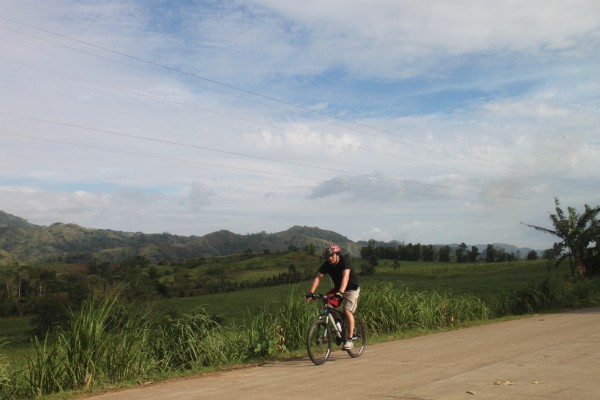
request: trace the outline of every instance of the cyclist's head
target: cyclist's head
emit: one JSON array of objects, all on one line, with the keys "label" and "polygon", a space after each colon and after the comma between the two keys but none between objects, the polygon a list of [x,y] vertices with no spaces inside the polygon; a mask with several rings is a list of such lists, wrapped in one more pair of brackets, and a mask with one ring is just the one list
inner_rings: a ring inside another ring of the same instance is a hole
[{"label": "cyclist's head", "polygon": [[341,251],[340,247],[332,243],[325,249],[324,256],[326,259],[335,254],[339,254],[342,252]]}]

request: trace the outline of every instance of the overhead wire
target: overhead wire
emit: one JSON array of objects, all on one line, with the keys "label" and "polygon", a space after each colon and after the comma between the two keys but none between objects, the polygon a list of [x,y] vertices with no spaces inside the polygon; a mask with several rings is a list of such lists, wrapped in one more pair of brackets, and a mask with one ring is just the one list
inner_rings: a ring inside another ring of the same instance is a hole
[{"label": "overhead wire", "polygon": [[[5,29],[26,36],[42,41],[66,48],[118,64],[156,74],[171,79],[186,83],[190,82],[160,72],[103,56],[81,49],[52,41],[12,29],[0,26],[1,29]],[[360,145],[350,145],[355,148],[388,156],[425,165],[434,166],[446,170],[458,172],[466,174],[485,176],[486,175],[473,171],[467,171],[427,161],[420,160],[403,155],[403,156],[377,150]],[[230,114],[223,114],[212,110],[204,109],[204,111],[217,113],[232,119],[236,119],[257,124],[284,131],[297,135],[307,136],[322,141],[328,141],[337,144],[337,142],[322,137],[318,135],[312,135],[256,121],[243,118]],[[219,90],[207,86],[199,85],[196,81],[193,85],[221,94],[282,111],[298,115],[303,115],[297,112],[270,104],[251,99],[232,93]],[[319,121],[348,130],[352,130],[360,133],[371,134],[354,128],[318,118]],[[409,146],[411,145],[394,139],[387,138],[386,140]],[[281,103],[290,105],[310,111],[308,108],[301,106],[296,106],[291,103],[280,101]],[[185,73],[185,74],[212,82],[218,83],[207,78],[199,77]],[[45,71],[65,75],[59,72],[49,70],[44,68]],[[73,78],[90,81],[89,79],[71,76]],[[492,166],[481,164],[481,166],[498,169]],[[18,62],[1,57],[0,58],[10,62]],[[39,68],[34,66],[23,63],[21,64],[34,68]],[[76,42],[87,43],[78,40],[68,38]],[[220,84],[234,89],[235,87],[225,84]],[[97,47],[101,49],[106,48],[89,44],[91,46]],[[238,90],[250,93],[254,93],[243,89]],[[270,97],[259,95],[268,99],[274,99]],[[124,55],[123,53],[112,51],[117,54]],[[166,69],[170,69],[170,67],[162,66]],[[172,69],[173,73],[179,70]],[[65,35],[55,34],[59,37]],[[135,56],[129,58],[138,59]],[[52,33],[49,30],[44,32]],[[148,61],[147,63],[155,65]],[[160,66],[160,64],[154,64]]]},{"label": "overhead wire", "polygon": [[[333,116],[311,108],[242,88],[162,64],[149,60],[92,43],[65,35],[11,18],[0,16],[4,20],[91,47],[165,70],[207,82],[222,87],[244,93],[310,113],[332,119],[387,135],[392,135],[393,138],[365,131],[354,127],[325,120],[320,121],[336,126],[363,134],[394,142],[402,145],[418,147],[422,150],[468,162],[477,165],[495,169],[508,169],[522,176],[535,177],[540,177],[581,189],[586,190],[598,190],[595,188],[589,188],[548,175],[542,174],[525,169],[470,155],[465,158],[458,156],[456,151],[450,153],[428,143],[412,138],[402,138],[406,141],[421,143],[416,145],[401,141],[397,139],[398,135],[364,124],[337,116]],[[201,86],[205,89],[251,102],[293,113],[292,110],[284,109],[253,99],[249,99],[229,92],[219,91],[211,87]],[[50,41],[51,43],[115,62],[124,65],[135,68],[139,67],[93,53],[81,49]],[[49,40],[29,35],[39,40]],[[15,32],[27,35],[25,33],[13,30]],[[174,79],[172,76],[160,74]],[[445,165],[439,167],[449,169]]]},{"label": "overhead wire", "polygon": [[[317,166],[289,161],[280,160],[223,150],[213,149],[195,145],[188,145],[165,140],[149,138],[130,134],[121,133],[122,136],[126,135],[132,138],[157,141],[191,147],[204,150],[217,151],[238,156],[244,156],[250,158],[256,158],[293,165],[314,168],[352,175],[359,176],[376,178],[382,180],[394,181],[407,183],[424,186],[428,186],[458,191],[485,194],[485,192],[468,189],[432,184],[410,180],[405,180],[343,170]],[[180,102],[131,89],[129,89],[130,92],[142,96],[147,97],[206,112],[218,115],[264,126],[274,129],[290,131],[287,129],[249,119]],[[1,56],[0,59],[16,63],[28,67],[37,69],[67,77],[71,79],[76,79],[96,84],[118,90],[122,90],[122,88],[106,83],[99,84],[87,78],[83,78],[73,75],[55,71],[45,68],[7,59]],[[87,127],[61,122],[46,120],[34,117],[26,116],[3,112],[0,112],[1,115],[6,115],[68,126],[77,127],[93,131],[115,134],[119,134],[117,132]],[[517,196],[499,194],[496,196],[525,200],[529,200],[528,198]],[[301,135],[306,134],[297,133]]]},{"label": "overhead wire", "polygon": [[[55,139],[44,138],[28,135],[0,131],[0,135],[8,136],[25,139],[72,146],[120,153],[158,159],[181,162],[192,164],[209,166],[263,174],[305,180],[315,182],[322,184],[327,183],[331,182],[327,180],[309,178],[302,176],[270,171],[239,167],[228,165],[179,158],[160,155],[156,155],[139,152],[93,145],[77,143]],[[435,193],[425,193],[388,187],[377,187],[377,190],[405,193],[430,197],[436,197],[468,201],[493,205],[510,206],[511,204],[502,202],[498,202],[481,199],[466,198]],[[340,180],[335,183],[337,184],[373,190],[373,186],[364,185]]]},{"label": "overhead wire", "polygon": [[[183,143],[170,140],[153,138],[134,134],[94,128],[37,118],[2,112],[0,112],[0,115],[7,115],[37,121],[86,130],[92,132],[102,133],[141,140],[207,151],[248,158],[277,163],[303,167],[316,169],[350,175],[358,176],[399,183],[404,183],[421,186],[434,187],[439,189],[443,189],[485,195],[485,192],[436,184],[432,184],[410,180],[384,177],[378,175],[362,173],[327,167],[314,165],[269,157],[258,156],[245,153],[237,152],[204,146]],[[497,197],[503,197],[524,200],[531,200],[526,197],[498,194]]]},{"label": "overhead wire", "polygon": [[[137,61],[172,72],[208,82],[223,87],[234,90],[325,117],[334,119],[373,130],[380,131],[375,128],[364,125],[354,121],[350,121],[323,113],[304,106],[291,103],[286,101],[207,78],[148,60],[64,35],[12,19],[0,16],[1,19],[32,28],[53,35]],[[320,119],[320,121],[340,127],[394,142],[403,145],[419,147],[423,150],[429,151],[490,168],[499,169],[493,165],[506,167],[516,170],[514,167],[505,165],[487,160],[483,160],[486,164],[481,164],[471,159],[465,159],[452,154],[419,146],[374,134],[352,127]],[[225,117],[268,127],[270,128],[327,141],[327,139],[320,136],[296,132],[289,129],[226,113],[193,106],[193,108]],[[5,27],[0,27],[21,34],[26,35],[38,40],[42,40],[93,56],[98,57],[133,68],[138,68],[173,79],[177,79],[175,77],[110,58],[99,55],[88,51],[52,41]],[[297,112],[279,107],[263,102],[205,86],[199,86],[205,89],[265,106],[272,107],[283,111],[297,114]],[[477,193],[483,193],[474,190],[434,185],[414,181],[398,180],[407,183],[435,186],[442,188]],[[372,149],[363,146],[349,145],[356,148],[392,157],[399,157],[397,155]],[[428,163],[404,157],[402,158],[412,161],[432,165],[449,170],[464,171],[433,163]],[[525,176],[537,176],[557,180],[556,178],[535,173],[524,170],[526,172],[517,172]],[[73,78],[91,81],[87,79],[64,74],[44,68],[28,65],[29,67],[42,69],[48,72],[56,73]],[[337,172],[342,172],[371,177],[376,177],[370,174],[364,174],[333,169],[328,169]],[[311,165],[286,161],[286,163],[313,168],[320,168]],[[137,94],[156,98],[156,96],[128,89]],[[397,181],[397,179],[377,176],[378,179]],[[175,103],[181,106],[191,106],[180,102]],[[513,198],[528,199],[515,196],[504,196]],[[559,180],[557,181],[572,185],[572,183]],[[243,155],[231,152],[232,155]],[[413,138],[408,140],[419,142]],[[5,58],[4,59],[11,62],[16,62]],[[274,163],[279,160],[271,159]],[[390,132],[379,131],[388,134]],[[475,172],[469,171],[470,175]]]}]

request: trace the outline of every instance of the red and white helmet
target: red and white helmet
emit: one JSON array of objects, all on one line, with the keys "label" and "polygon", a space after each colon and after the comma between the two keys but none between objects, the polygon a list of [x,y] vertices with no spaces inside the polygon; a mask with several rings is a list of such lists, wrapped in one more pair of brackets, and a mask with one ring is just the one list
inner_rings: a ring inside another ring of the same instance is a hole
[{"label": "red and white helmet", "polygon": [[332,243],[331,245],[326,248],[324,254],[325,258],[326,258],[334,254],[340,254],[341,252],[341,251],[340,247],[335,244]]}]

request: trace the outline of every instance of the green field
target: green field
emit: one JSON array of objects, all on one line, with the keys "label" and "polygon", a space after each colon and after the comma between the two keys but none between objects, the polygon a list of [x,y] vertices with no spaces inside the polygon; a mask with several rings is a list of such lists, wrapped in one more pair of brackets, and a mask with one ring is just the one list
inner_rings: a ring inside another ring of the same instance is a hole
[{"label": "green field", "polygon": [[[235,279],[241,281],[252,277],[257,278],[268,277],[275,273],[285,272],[292,263],[298,268],[303,269],[309,268],[313,270],[322,258],[304,253],[292,252],[281,252],[279,253],[274,253],[255,255],[238,255],[208,258],[199,260],[194,268],[189,269],[191,276],[201,276],[212,270],[218,269],[220,273],[227,275],[235,272]],[[168,272],[169,267],[163,267]]]},{"label": "green field", "polygon": [[447,290],[475,294],[491,294],[507,290],[516,290],[524,288],[529,284],[550,277],[563,277],[569,273],[566,268],[548,270],[544,260],[535,261],[520,261],[490,264],[486,263],[470,263],[466,264],[442,263],[403,262],[397,270],[393,270],[391,262],[380,262],[375,275],[361,278],[366,285],[376,282],[392,282],[396,285],[405,285],[414,290]]},{"label": "green field", "polygon": [[27,332],[31,330],[32,325],[31,322],[34,317],[11,317],[9,318],[2,318],[0,325],[0,338],[3,338],[10,343],[11,347],[21,347],[26,346],[29,344]]},{"label": "green field", "polygon": [[[465,264],[410,262],[403,262],[397,270],[392,269],[392,262],[380,261],[375,274],[368,276],[358,276],[364,291],[380,283],[391,283],[397,287],[405,286],[414,291],[451,291],[457,293],[466,293],[484,297],[493,296],[501,292],[521,290],[534,283],[550,277],[562,278],[569,273],[566,268],[547,270],[545,261],[522,261],[492,264],[483,263]],[[301,297],[310,285],[310,280],[299,284],[281,285],[191,297],[172,298],[156,301],[152,306],[164,309],[173,309],[180,313],[187,313],[197,307],[203,306],[209,314],[221,316],[226,320],[243,321],[266,305],[283,301],[291,292]],[[324,292],[329,290],[325,279],[318,289]],[[279,262],[280,268],[277,272],[282,272],[281,266],[286,262]],[[360,259],[354,262],[359,269]]]}]

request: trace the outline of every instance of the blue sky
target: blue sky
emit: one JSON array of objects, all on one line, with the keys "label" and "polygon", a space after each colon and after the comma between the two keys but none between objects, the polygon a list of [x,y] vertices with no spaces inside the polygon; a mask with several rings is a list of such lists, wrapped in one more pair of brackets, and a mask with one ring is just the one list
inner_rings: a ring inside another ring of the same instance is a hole
[{"label": "blue sky", "polygon": [[280,232],[294,225],[316,226],[341,233],[353,240],[374,239],[429,244],[465,242],[470,245],[502,242],[545,250],[554,240],[520,223],[549,226],[556,196],[564,206],[600,205],[600,78],[600,3],[592,0],[556,1],[408,1],[390,0],[270,1],[54,1],[6,0],[0,10],[0,209],[41,225],[64,221],[94,228],[196,235],[227,229],[237,233]]}]

